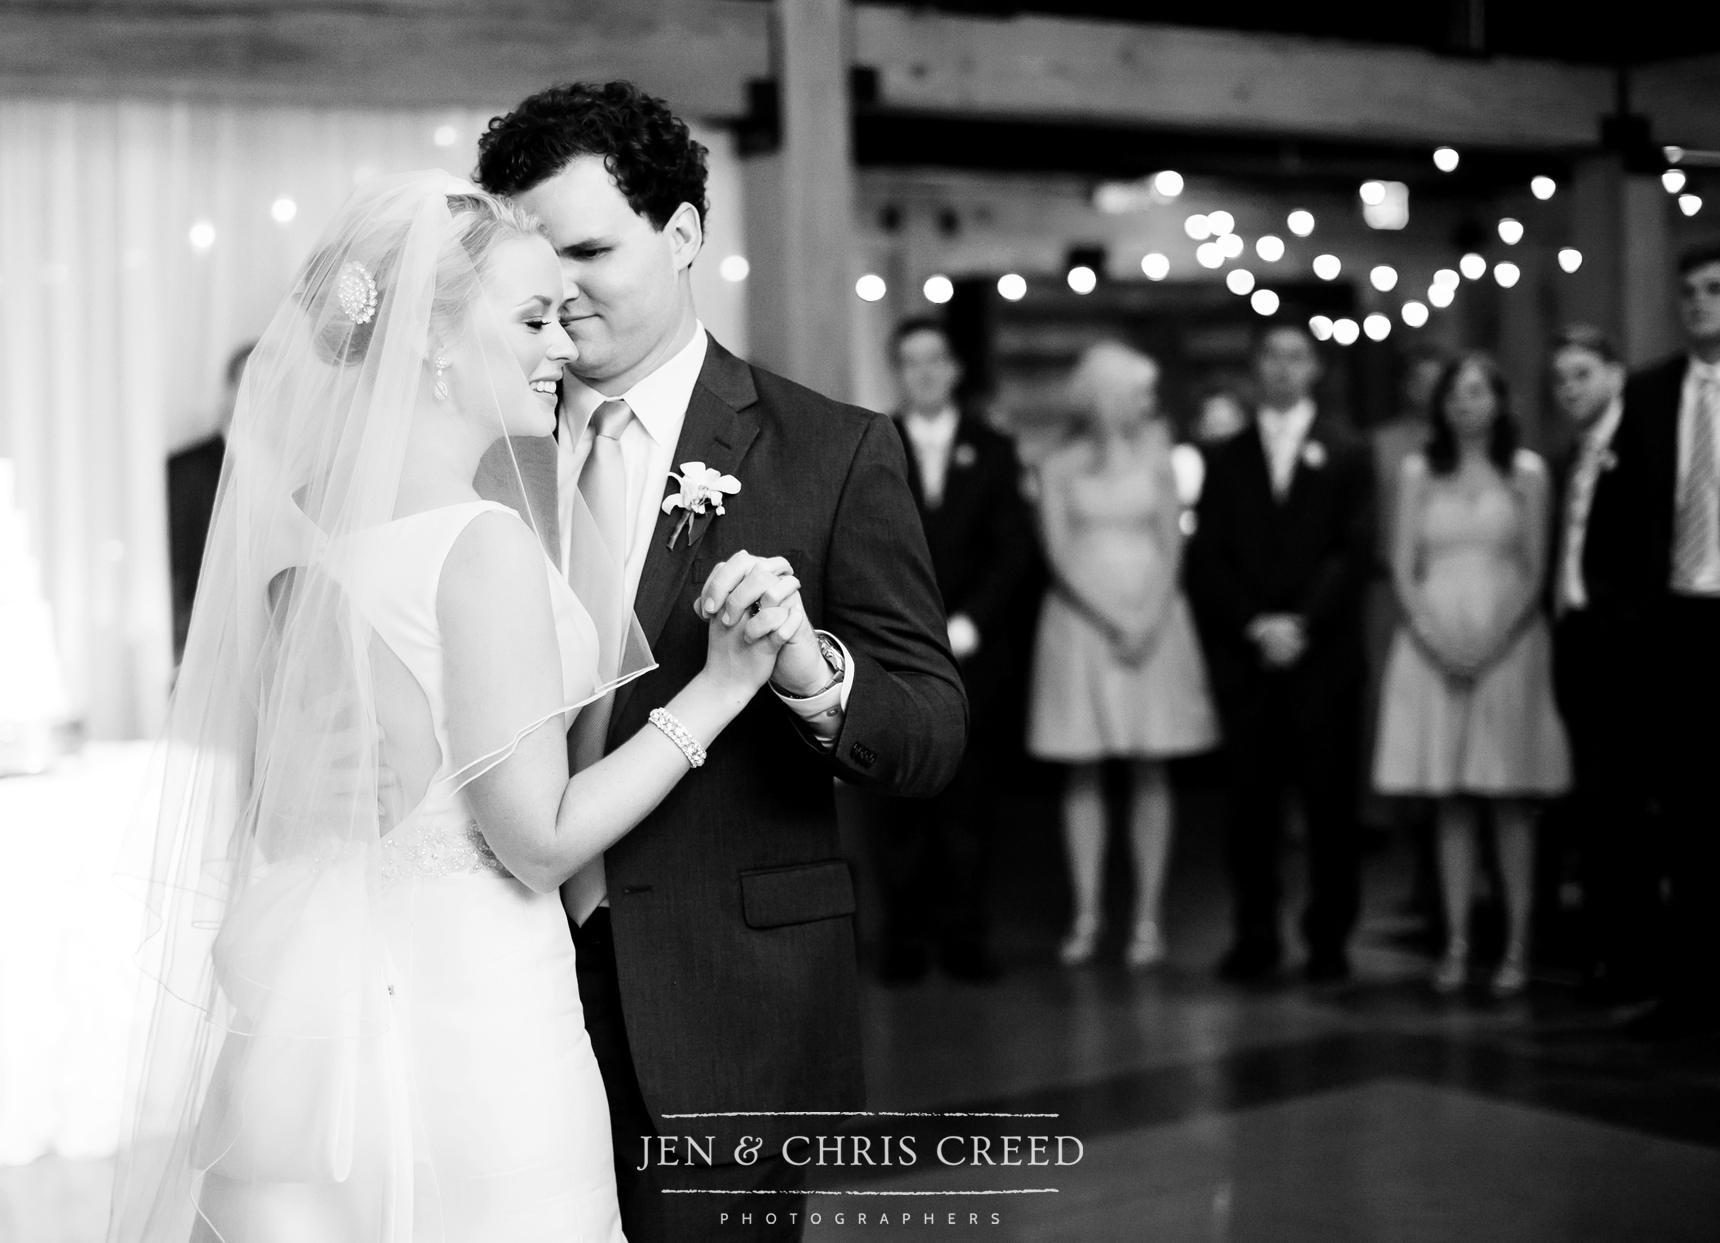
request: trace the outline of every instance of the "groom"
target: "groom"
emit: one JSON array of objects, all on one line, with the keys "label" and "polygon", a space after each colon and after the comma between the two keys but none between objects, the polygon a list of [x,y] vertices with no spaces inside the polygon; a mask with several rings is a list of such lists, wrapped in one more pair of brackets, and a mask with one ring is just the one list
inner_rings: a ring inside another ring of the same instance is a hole
[{"label": "groom", "polygon": [[[689,280],[707,212],[705,151],[666,105],[626,82],[553,86],[493,121],[479,143],[478,182],[537,214],[562,260],[565,298],[560,314],[580,353],[563,383],[557,440],[525,443],[519,455],[549,540],[573,574],[579,571],[572,507],[579,496],[620,560],[633,606],[659,667],[615,694],[604,737],[568,740],[580,762],[629,737],[702,666],[708,634],[699,606],[725,597],[750,562],[718,566],[744,551],[785,558],[799,580],[807,614],[819,628],[783,648],[769,695],[761,694],[657,810],[562,890],[577,945],[584,1015],[608,1094],[624,1228],[634,1243],[722,1238],[797,1239],[805,1220],[799,1168],[780,1158],[788,1135],[831,1133],[839,1120],[791,1112],[856,1110],[862,1103],[852,882],[837,841],[832,776],[897,795],[931,797],[955,774],[966,736],[966,703],[906,474],[902,443],[887,418],[838,403],[733,357],[697,321]],[[681,511],[661,512],[670,471],[697,461],[739,480],[741,489],[676,536]],[[675,1118],[742,1111],[785,1116]]]}]

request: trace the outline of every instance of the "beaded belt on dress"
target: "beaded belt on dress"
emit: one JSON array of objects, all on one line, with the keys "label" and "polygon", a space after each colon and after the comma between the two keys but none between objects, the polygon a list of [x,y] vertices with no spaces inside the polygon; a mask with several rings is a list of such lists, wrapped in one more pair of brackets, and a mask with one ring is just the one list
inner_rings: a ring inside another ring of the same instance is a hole
[{"label": "beaded belt on dress", "polygon": [[417,878],[437,878],[463,874],[486,874],[511,879],[511,874],[490,849],[476,822],[465,820],[464,813],[458,818],[447,815],[418,821],[413,817],[381,839],[380,877],[384,883]]}]

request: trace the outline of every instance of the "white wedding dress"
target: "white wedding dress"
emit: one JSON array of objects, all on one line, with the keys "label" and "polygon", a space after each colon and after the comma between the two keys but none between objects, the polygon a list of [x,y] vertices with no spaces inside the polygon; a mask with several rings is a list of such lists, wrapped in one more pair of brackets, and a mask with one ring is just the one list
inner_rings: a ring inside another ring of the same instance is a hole
[{"label": "white wedding dress", "polygon": [[[378,652],[376,704],[386,737],[391,699],[428,716],[442,760],[420,801],[377,844],[335,861],[290,859],[250,889],[223,929],[215,958],[221,987],[245,1011],[247,980],[310,978],[331,997],[329,1011],[355,1015],[359,1039],[259,1041],[230,1036],[239,1053],[219,1058],[196,1138],[197,1164],[205,1173],[198,1206],[210,1231],[196,1237],[241,1243],[622,1243],[604,1085],[584,1027],[569,926],[557,893],[537,894],[510,876],[487,846],[466,804],[452,763],[436,600],[442,565],[459,535],[480,515],[509,508],[482,500],[423,512],[355,533],[330,549],[327,566],[375,635],[411,676],[391,690]],[[589,615],[546,556],[562,669],[562,704],[587,702],[597,685],[597,635]],[[327,923],[304,914],[339,907],[341,886],[369,887],[370,971],[356,966],[342,979],[331,965],[343,953]]]}]

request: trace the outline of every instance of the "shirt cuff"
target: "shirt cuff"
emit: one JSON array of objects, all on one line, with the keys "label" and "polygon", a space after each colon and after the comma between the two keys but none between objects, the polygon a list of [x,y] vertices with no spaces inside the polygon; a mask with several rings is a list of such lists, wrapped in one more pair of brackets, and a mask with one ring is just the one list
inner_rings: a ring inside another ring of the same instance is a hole
[{"label": "shirt cuff", "polygon": [[816,695],[804,699],[785,695],[772,686],[772,691],[800,720],[807,733],[825,750],[833,748],[841,729],[853,682],[855,663],[844,643],[829,632],[819,631],[833,642],[843,653],[844,671],[841,681]]}]

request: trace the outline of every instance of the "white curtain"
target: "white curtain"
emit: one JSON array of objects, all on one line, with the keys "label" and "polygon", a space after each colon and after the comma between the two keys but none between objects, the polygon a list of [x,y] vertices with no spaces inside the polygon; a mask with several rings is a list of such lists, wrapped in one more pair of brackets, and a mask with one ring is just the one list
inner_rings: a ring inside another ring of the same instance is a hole
[{"label": "white curtain", "polygon": [[[356,183],[376,174],[432,167],[469,175],[481,126],[501,108],[395,112],[140,101],[0,101],[0,456],[17,460],[18,489],[51,603],[70,695],[95,738],[148,737],[159,728],[172,669],[163,466],[168,453],[213,431],[228,354],[260,332],[313,241]],[[695,266],[696,295],[706,324],[730,347],[746,351],[743,291],[716,276],[719,258],[738,251],[742,229],[738,163],[725,133],[697,131],[711,151],[713,216],[705,261]]]}]

